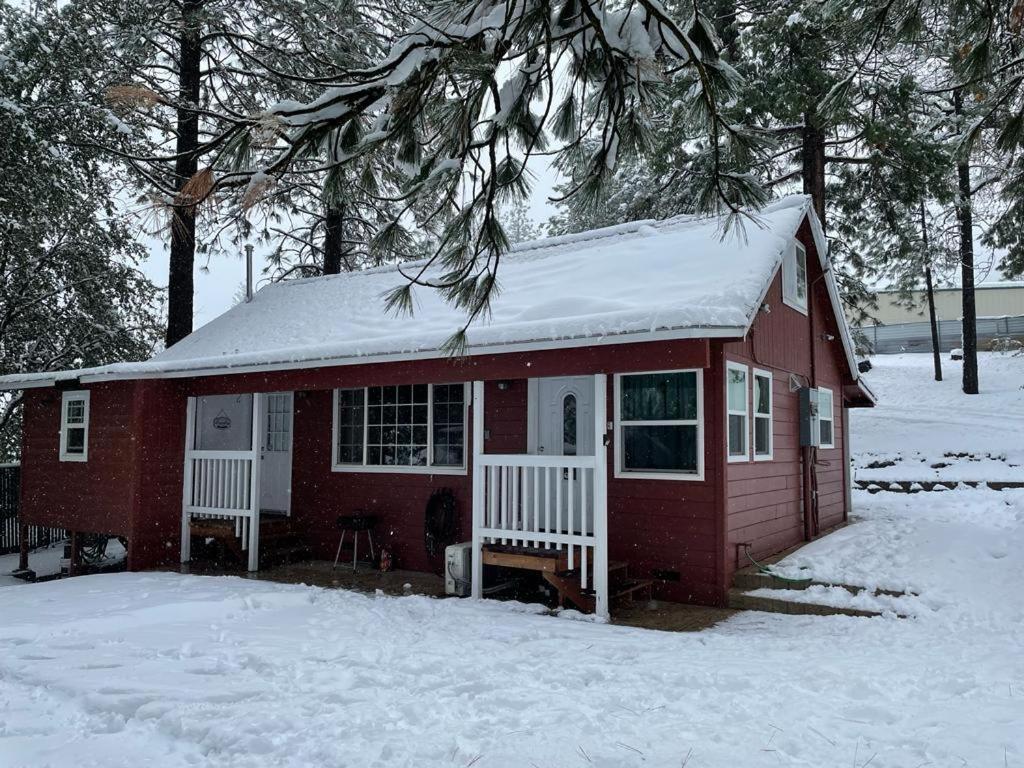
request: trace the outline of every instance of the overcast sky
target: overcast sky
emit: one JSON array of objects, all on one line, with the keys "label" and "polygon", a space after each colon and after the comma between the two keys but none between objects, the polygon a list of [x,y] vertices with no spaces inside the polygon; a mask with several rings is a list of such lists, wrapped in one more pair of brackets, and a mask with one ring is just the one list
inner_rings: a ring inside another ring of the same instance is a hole
[{"label": "overcast sky", "polygon": [[[197,255],[196,261],[194,303],[194,328],[198,328],[229,309],[245,280],[245,268],[244,253],[240,252],[234,257],[212,257],[208,260],[204,255]],[[529,211],[535,223],[543,225],[556,210],[547,200],[558,176],[545,165],[531,169],[535,175]],[[167,287],[169,251],[166,239],[149,236],[144,241],[150,253],[150,257],[142,266],[143,272],[160,287]],[[271,249],[257,247],[254,262],[254,274],[258,287],[267,280],[260,275],[266,263],[263,255]]]}]

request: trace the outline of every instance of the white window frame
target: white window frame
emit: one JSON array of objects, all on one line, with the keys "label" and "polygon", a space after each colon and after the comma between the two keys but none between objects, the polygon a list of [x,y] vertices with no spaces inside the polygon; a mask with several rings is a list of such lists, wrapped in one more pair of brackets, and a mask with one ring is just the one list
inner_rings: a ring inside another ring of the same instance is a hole
[{"label": "white window frame", "polygon": [[[819,397],[819,403],[818,407],[819,415],[819,448],[831,449],[835,448],[835,408],[834,391],[826,387],[818,387]],[[821,423],[826,421],[830,424],[831,442],[825,443],[821,438]],[[823,393],[827,393],[830,403],[830,407],[827,414],[821,403],[821,398]]]},{"label": "white window frame", "polygon": [[[63,391],[61,402],[59,439],[59,461],[64,462],[88,462],[90,410],[90,391],[86,390]],[[68,453],[67,448],[67,440],[69,428],[82,428],[84,432],[82,453]],[[84,401],[83,420],[81,424],[69,424],[67,420],[69,402]]]},{"label": "white window frame", "polygon": [[[463,419],[464,439],[462,464],[458,466],[447,465],[441,466],[433,466],[434,441],[433,428],[433,397],[434,383],[428,383],[428,421],[427,425],[428,441],[427,448],[428,452],[427,465],[423,466],[399,465],[369,465],[365,462],[367,458],[368,400],[368,390],[371,386],[335,388],[332,392],[332,435],[331,468],[333,472],[399,474],[449,475],[467,475],[467,459],[471,426],[468,421],[468,413],[470,397],[470,382],[462,382],[463,388]],[[338,404],[339,390],[363,390],[363,463],[338,463]],[[440,385],[460,384],[460,382],[436,382]],[[393,385],[372,385],[376,386],[395,386]]]},{"label": "white window frame", "polygon": [[[807,251],[804,245],[797,240],[793,240],[793,246],[787,250],[783,260],[782,275],[783,302],[787,305],[802,313],[807,314],[809,287]],[[799,260],[798,255],[802,255],[803,265],[803,297],[799,297]]]},{"label": "white window frame", "polygon": [[[754,461],[771,461],[774,457],[774,400],[773,377],[772,372],[764,369],[753,368],[752,388],[751,393],[751,413],[752,417],[751,446]],[[757,378],[767,379],[769,389],[768,414],[760,414],[757,409]],[[758,419],[767,420],[768,424],[768,453],[757,453],[756,436],[756,425]]]},{"label": "white window frame", "polygon": [[[726,361],[726,371],[724,393],[726,409],[725,422],[726,450],[727,462],[732,463],[740,463],[749,462],[752,449],[750,434],[751,429],[750,406],[750,392],[751,380],[749,366],[736,362]],[[742,411],[731,409],[729,405],[729,378],[727,373],[731,370],[743,371],[744,375],[744,407]],[[729,423],[730,416],[743,416],[745,441],[743,454],[733,454],[731,450]]]},{"label": "white window frame", "polygon": [[[616,478],[679,481],[704,481],[705,467],[703,368],[646,371],[635,371],[614,374],[614,404],[613,476]],[[696,373],[697,393],[697,419],[628,421],[623,422],[621,416],[621,380],[623,376],[645,375],[665,373]],[[624,458],[622,431],[623,426],[697,426],[697,471],[693,472],[628,470],[624,466]]]}]

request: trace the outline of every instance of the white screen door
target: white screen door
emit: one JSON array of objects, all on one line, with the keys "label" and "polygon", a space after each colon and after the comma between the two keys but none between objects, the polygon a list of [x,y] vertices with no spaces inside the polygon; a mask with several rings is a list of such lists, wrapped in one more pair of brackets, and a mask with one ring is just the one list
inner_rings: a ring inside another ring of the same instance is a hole
[{"label": "white screen door", "polygon": [[[553,456],[577,455],[582,456],[594,455],[595,442],[593,409],[594,403],[594,381],[592,376],[538,378],[536,416],[537,452],[542,455]],[[582,492],[577,481],[574,485],[572,531],[577,532],[581,530],[581,516]],[[567,470],[562,477],[562,490],[563,508],[567,508],[566,501],[570,477],[568,471],[579,474],[580,470]],[[587,530],[592,532],[592,488],[588,487],[587,498]],[[549,489],[549,503],[554,504],[554,489]]]},{"label": "white screen door", "polygon": [[260,490],[260,508],[262,512],[274,512],[290,514],[291,508],[292,441],[293,411],[293,392],[262,394],[265,427],[262,431]]}]

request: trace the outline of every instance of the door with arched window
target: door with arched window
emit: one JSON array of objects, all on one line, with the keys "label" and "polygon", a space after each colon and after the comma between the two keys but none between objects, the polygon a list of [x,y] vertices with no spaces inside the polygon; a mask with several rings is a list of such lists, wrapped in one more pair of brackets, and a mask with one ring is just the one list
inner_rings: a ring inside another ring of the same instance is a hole
[{"label": "door with arched window", "polygon": [[[594,385],[592,376],[543,378],[537,379],[535,413],[536,452],[541,455],[554,456],[592,456],[594,452]],[[567,498],[568,489],[572,484],[574,497],[572,528],[578,533],[584,521],[580,515],[586,514],[586,530],[592,531],[592,492],[590,472],[585,478],[576,474],[581,470],[565,470],[562,474],[562,499]],[[586,509],[582,511],[582,492],[580,482],[588,483]],[[546,491],[547,503],[554,503],[555,493],[553,487]]]}]

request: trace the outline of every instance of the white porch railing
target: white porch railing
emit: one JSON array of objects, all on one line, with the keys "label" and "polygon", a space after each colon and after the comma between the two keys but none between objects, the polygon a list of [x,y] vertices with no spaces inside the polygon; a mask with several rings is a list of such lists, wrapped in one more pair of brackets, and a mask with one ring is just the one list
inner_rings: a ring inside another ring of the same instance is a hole
[{"label": "white porch railing", "polygon": [[558,456],[485,454],[480,451],[483,444],[483,383],[475,381],[473,401],[473,596],[482,596],[482,547],[488,543],[548,549],[567,550],[569,569],[579,568],[582,588],[589,588],[591,564],[598,616],[608,616],[607,498],[606,451],[603,438],[606,430],[606,377],[598,374],[595,378],[595,456]]},{"label": "white porch railing", "polygon": [[569,569],[576,568],[577,550],[583,587],[588,588],[588,561],[596,544],[593,526],[593,486],[594,456],[486,455],[480,455],[473,465],[484,473],[484,512],[482,524],[478,531],[485,543],[563,550],[567,549]]},{"label": "white porch railing", "polygon": [[195,398],[188,399],[183,491],[181,546],[181,563],[190,561],[191,519],[206,519],[229,520],[234,522],[235,536],[241,539],[241,548],[248,553],[248,570],[254,571],[258,569],[260,442],[259,435],[261,397],[255,396],[253,400],[253,430],[251,448],[247,451],[212,451],[195,449]]}]

